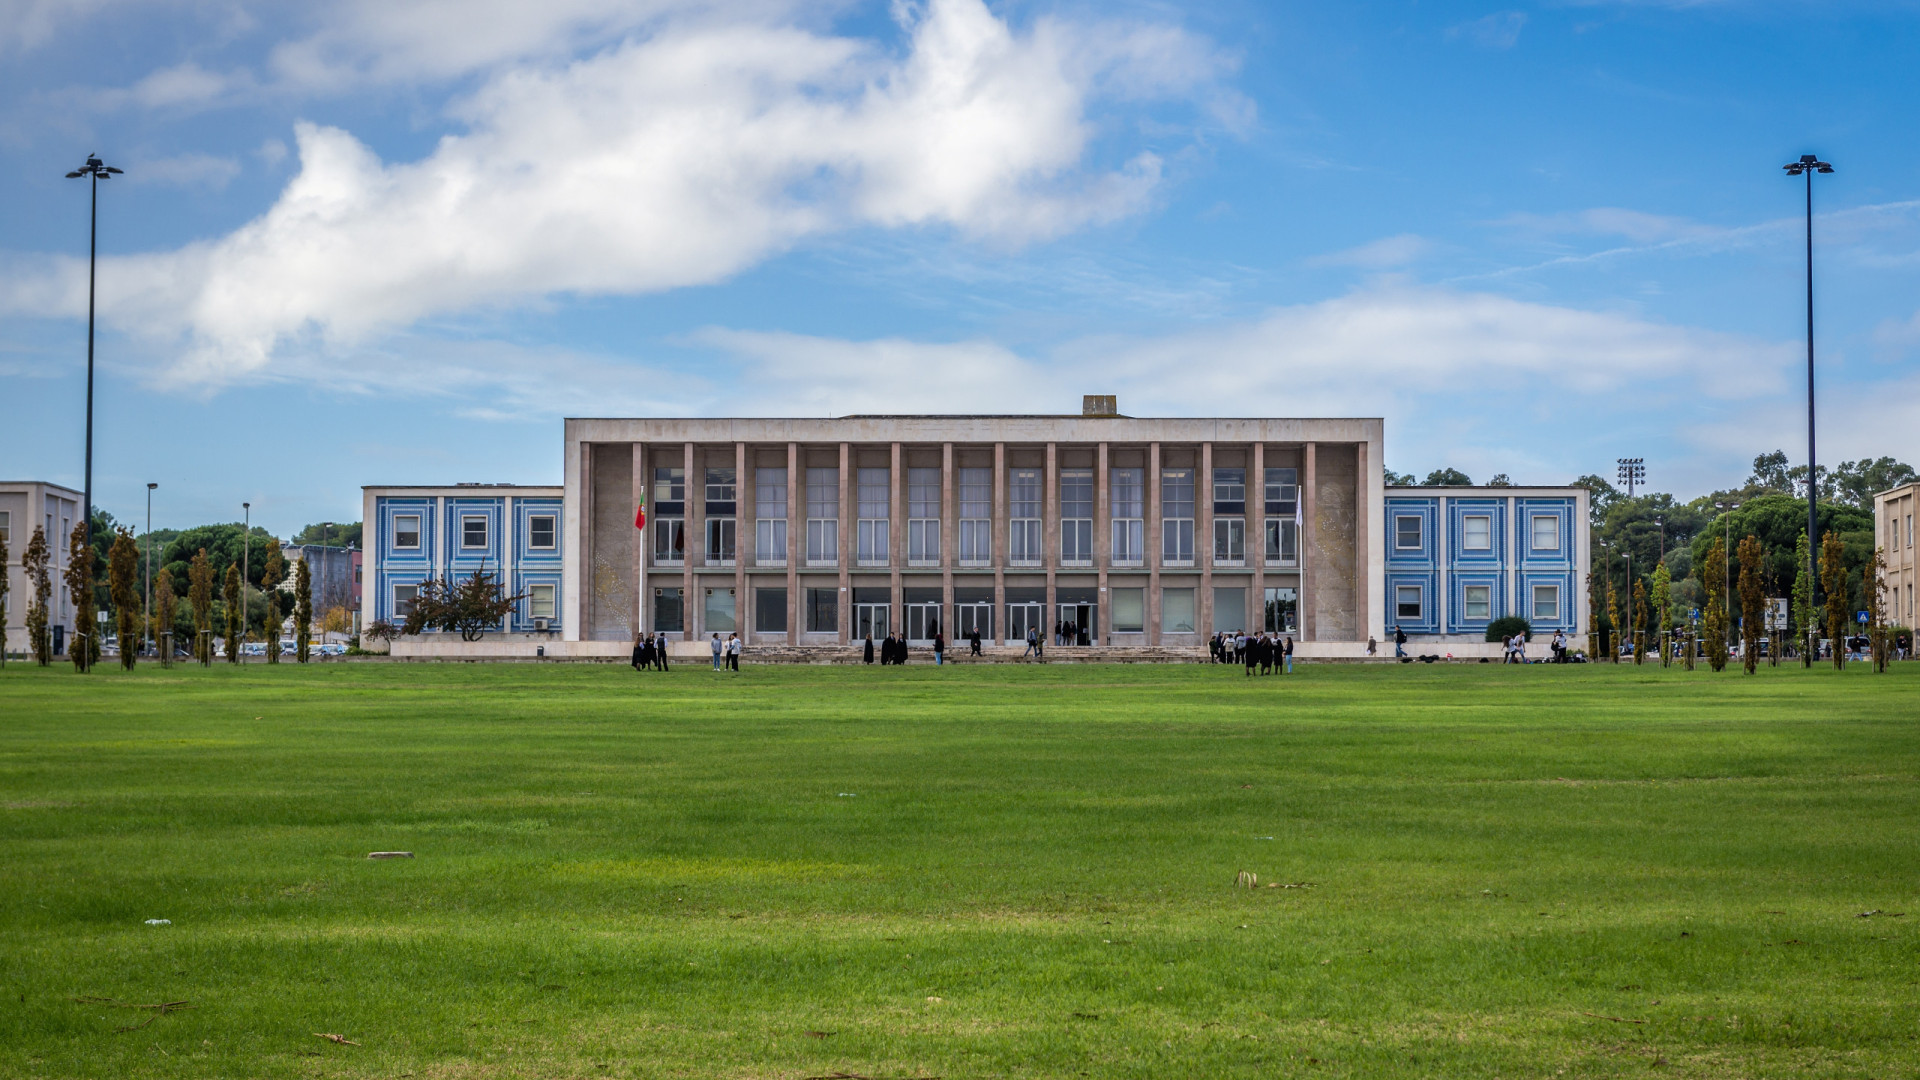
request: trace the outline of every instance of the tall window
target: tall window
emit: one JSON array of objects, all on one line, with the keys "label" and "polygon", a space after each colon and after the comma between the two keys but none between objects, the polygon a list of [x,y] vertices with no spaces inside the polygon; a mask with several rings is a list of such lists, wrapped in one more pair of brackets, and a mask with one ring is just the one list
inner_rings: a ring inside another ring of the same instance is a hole
[{"label": "tall window", "polygon": [[1010,479],[1010,508],[1009,559],[1011,563],[1036,565],[1042,562],[1041,505],[1043,485],[1041,469],[1012,469]]},{"label": "tall window", "polygon": [[556,515],[531,515],[528,519],[528,548],[536,550],[552,550],[556,548],[557,520]]},{"label": "tall window", "polygon": [[838,560],[838,533],[839,473],[837,468],[810,468],[806,470],[807,540],[806,559],[811,564],[833,565]]},{"label": "tall window", "polygon": [[1481,586],[1465,586],[1464,591],[1463,618],[1470,620],[1486,620],[1491,618],[1491,586],[1479,585]]},{"label": "tall window", "polygon": [[941,470],[937,468],[909,468],[908,473],[907,506],[909,535],[909,562],[917,564],[936,564],[940,561]]},{"label": "tall window", "polygon": [[1162,490],[1163,560],[1170,565],[1190,565],[1194,559],[1194,512],[1195,508],[1194,471],[1190,469],[1165,469],[1162,474]]},{"label": "tall window", "polygon": [[722,518],[709,518],[705,519],[706,535],[706,562],[711,565],[732,565],[736,556],[736,518],[726,517]]},{"label": "tall window", "polygon": [[1462,539],[1462,549],[1469,551],[1490,551],[1492,546],[1491,525],[1491,517],[1484,515],[1468,515],[1463,518]]},{"label": "tall window", "polygon": [[1531,516],[1531,548],[1536,551],[1553,551],[1559,549],[1559,519],[1557,515],[1539,514]]},{"label": "tall window", "polygon": [[[653,517],[648,526],[653,533],[653,555],[655,563],[678,564],[684,562],[686,545],[685,530],[685,509],[686,489],[684,469],[675,467],[655,467],[652,500]],[[675,603],[677,612],[678,596],[676,592]],[[664,630],[664,624],[655,624]]]},{"label": "tall window", "polygon": [[393,520],[394,549],[416,550],[421,548],[421,518],[417,515],[396,515]]},{"label": "tall window", "polygon": [[483,549],[488,547],[488,518],[483,515],[462,515],[461,520],[461,549]]},{"label": "tall window", "polygon": [[1060,474],[1061,523],[1061,562],[1070,565],[1088,565],[1093,559],[1092,540],[1094,496],[1094,479],[1091,470],[1063,470]]},{"label": "tall window", "polygon": [[1298,562],[1299,492],[1296,468],[1266,468],[1263,476],[1262,507],[1264,514],[1264,542],[1265,558],[1270,563],[1293,564]]},{"label": "tall window", "polygon": [[992,560],[991,526],[993,491],[993,471],[988,468],[960,468],[958,472],[959,519],[958,523],[959,560],[964,564],[987,564]]},{"label": "tall window", "polygon": [[1398,515],[1395,519],[1395,550],[1419,550],[1422,546],[1422,518],[1417,515]]},{"label": "tall window", "polygon": [[883,565],[889,561],[890,470],[885,468],[859,468],[857,472],[858,534],[857,560],[862,564]]},{"label": "tall window", "polygon": [[761,564],[784,564],[787,556],[787,514],[788,480],[787,471],[784,467],[756,468],[755,479],[755,560]]},{"label": "tall window", "polygon": [[535,584],[528,587],[528,613],[530,618],[553,619],[555,612],[555,586],[551,584]]},{"label": "tall window", "polygon": [[0,542],[12,543],[11,529],[11,511],[0,511]]},{"label": "tall window", "polygon": [[1137,468],[1115,468],[1110,471],[1110,493],[1112,525],[1112,559],[1115,564],[1140,564],[1144,557],[1144,470]]},{"label": "tall window", "polygon": [[709,565],[729,565],[734,562],[736,550],[737,474],[734,467],[709,467],[704,470],[705,560]]},{"label": "tall window", "polygon": [[1418,585],[1399,585],[1395,587],[1396,607],[1396,618],[1403,620],[1421,621],[1423,617],[1423,607],[1422,588]]},{"label": "tall window", "polygon": [[1556,622],[1560,619],[1559,588],[1555,585],[1533,585],[1533,609],[1532,618],[1537,621]]},{"label": "tall window", "polygon": [[1245,520],[1241,517],[1221,517],[1214,520],[1214,559],[1216,563],[1227,565],[1242,565],[1245,561]]},{"label": "tall window", "polygon": [[1213,510],[1215,514],[1244,515],[1246,500],[1246,470],[1242,468],[1215,468],[1213,472]]},{"label": "tall window", "polygon": [[1269,517],[1265,522],[1265,556],[1268,562],[1278,564],[1292,564],[1298,562],[1298,523],[1292,518]]}]

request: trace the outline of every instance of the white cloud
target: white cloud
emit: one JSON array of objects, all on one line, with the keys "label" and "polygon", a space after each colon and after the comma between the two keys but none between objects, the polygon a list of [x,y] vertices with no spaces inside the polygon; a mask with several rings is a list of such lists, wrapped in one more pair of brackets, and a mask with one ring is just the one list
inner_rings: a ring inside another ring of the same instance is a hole
[{"label": "white cloud", "polygon": [[1379,270],[1401,267],[1417,261],[1431,249],[1431,243],[1416,234],[1401,234],[1383,238],[1352,248],[1315,257],[1308,260],[1310,266],[1349,266]]},{"label": "white cloud", "polygon": [[1492,223],[1539,235],[1588,235],[1621,236],[1634,243],[1645,244],[1682,240],[1702,240],[1726,235],[1729,230],[1680,217],[1661,215],[1617,207],[1600,207],[1582,210],[1547,214],[1520,212],[1509,215]]},{"label": "white cloud", "polygon": [[1528,17],[1523,11],[1505,11],[1490,14],[1449,28],[1445,35],[1448,40],[1458,40],[1462,39],[1485,48],[1504,49],[1512,48],[1517,42]]},{"label": "white cloud", "polygon": [[[1166,51],[1147,46],[1182,39],[1164,28],[1087,27],[1045,19],[1018,33],[975,0],[933,0],[908,26],[909,48],[891,57],[871,43],[777,24],[676,25],[562,67],[515,67],[490,79],[457,110],[469,126],[417,162],[387,164],[346,131],[305,123],[296,128],[300,169],[271,210],[228,236],[172,252],[108,260],[102,271],[103,306],[122,327],[183,342],[174,376],[212,383],[257,372],[311,342],[352,345],[429,318],[481,307],[535,303],[552,294],[634,294],[718,281],[809,236],[856,226],[945,227],[998,244],[1017,245],[1135,212],[1146,204],[1160,178],[1160,158],[1144,151],[1101,171],[1085,167],[1097,136],[1096,85],[1114,81],[1162,95],[1207,89],[1225,64],[1197,45]],[[56,264],[38,281],[13,280],[0,291],[0,309],[72,313],[82,301],[69,272]]]},{"label": "white cloud", "polygon": [[240,164],[232,158],[196,153],[189,153],[171,157],[137,160],[129,164],[129,177],[141,181],[149,181],[188,187],[224,188],[240,171]]}]

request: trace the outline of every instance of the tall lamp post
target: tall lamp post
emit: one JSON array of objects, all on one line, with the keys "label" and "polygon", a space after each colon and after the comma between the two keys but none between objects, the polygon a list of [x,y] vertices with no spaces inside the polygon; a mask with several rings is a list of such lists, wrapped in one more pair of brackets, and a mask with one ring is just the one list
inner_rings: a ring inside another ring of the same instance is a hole
[{"label": "tall lamp post", "polygon": [[1731,601],[1731,557],[1730,534],[1730,515],[1733,510],[1737,510],[1741,504],[1736,502],[1714,504],[1722,511],[1723,529],[1723,606],[1728,614],[1730,629],[1734,628],[1731,615],[1733,608]]},{"label": "tall lamp post", "polygon": [[81,168],[66,174],[67,178],[91,178],[89,276],[89,304],[88,313],[84,488],[85,550],[92,553],[92,491],[95,289],[97,254],[97,195],[98,181],[122,174],[123,170],[105,165],[98,156],[90,156]]},{"label": "tall lamp post", "polygon": [[241,636],[244,643],[248,618],[247,592],[250,578],[250,502],[243,500],[243,570],[240,593],[242,610],[240,618]]},{"label": "tall lamp post", "polygon": [[1833,166],[1809,154],[1782,167],[1789,177],[1805,177],[1805,238],[1807,317],[1807,384],[1808,470],[1807,474],[1808,514],[1807,532],[1809,549],[1808,575],[1810,609],[1817,610],[1819,581],[1817,572],[1818,542],[1817,510],[1818,484],[1815,449],[1815,393],[1814,368],[1813,277],[1812,191],[1811,185],[1813,174],[1832,174]]},{"label": "tall lamp post", "polygon": [[154,634],[152,628],[153,595],[152,571],[151,564],[152,560],[151,515],[153,491],[157,488],[158,484],[150,481],[147,485],[147,506],[145,543],[146,551],[146,617],[144,621],[148,628],[148,643],[150,647],[154,645]]}]

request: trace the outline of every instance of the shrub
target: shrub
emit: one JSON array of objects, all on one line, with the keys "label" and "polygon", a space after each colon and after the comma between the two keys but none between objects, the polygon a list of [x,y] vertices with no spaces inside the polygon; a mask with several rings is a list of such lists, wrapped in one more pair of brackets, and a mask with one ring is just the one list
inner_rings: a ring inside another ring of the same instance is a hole
[{"label": "shrub", "polygon": [[1489,642],[1498,642],[1503,641],[1517,633],[1530,641],[1531,629],[1528,619],[1520,616],[1510,615],[1492,620],[1487,627],[1485,640]]}]

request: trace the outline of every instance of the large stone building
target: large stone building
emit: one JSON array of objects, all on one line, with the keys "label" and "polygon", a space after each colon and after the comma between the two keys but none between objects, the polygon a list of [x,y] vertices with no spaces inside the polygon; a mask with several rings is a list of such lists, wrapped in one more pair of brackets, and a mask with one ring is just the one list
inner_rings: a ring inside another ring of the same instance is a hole
[{"label": "large stone building", "polygon": [[1876,543],[1883,551],[1886,564],[1882,592],[1886,621],[1910,629],[1916,626],[1916,584],[1920,582],[1920,557],[1916,556],[1915,515],[1920,512],[1920,483],[1913,483],[1877,494],[1874,501]]},{"label": "large stone building", "polygon": [[4,568],[9,588],[0,609],[7,630],[6,650],[15,655],[30,652],[31,644],[26,637],[25,617],[32,598],[32,588],[21,562],[37,526],[44,532],[50,553],[49,573],[51,588],[48,623],[51,643],[56,653],[62,652],[74,632],[74,608],[63,580],[68,563],[69,539],[74,525],[81,520],[82,493],[48,482],[0,482],[0,539],[6,540],[7,554]]},{"label": "large stone building", "polygon": [[[1383,486],[1381,419],[1149,419],[1118,415],[1111,397],[1090,397],[1082,416],[858,416],[830,419],[568,419],[562,489],[480,486],[366,489],[368,621],[400,619],[411,590],[427,577],[494,569],[525,599],[485,652],[588,656],[621,654],[638,633],[663,632],[682,642],[738,632],[754,646],[832,647],[899,630],[915,643],[978,632],[987,643],[1021,644],[1030,629],[1050,643],[1093,649],[1198,648],[1216,630],[1291,633],[1302,656],[1360,656],[1401,624],[1413,638],[1474,650],[1491,618],[1525,613],[1540,631],[1586,632],[1577,567],[1586,565],[1587,493],[1577,488],[1393,489]],[[426,637],[397,644],[402,653],[469,652],[464,643]]]}]

